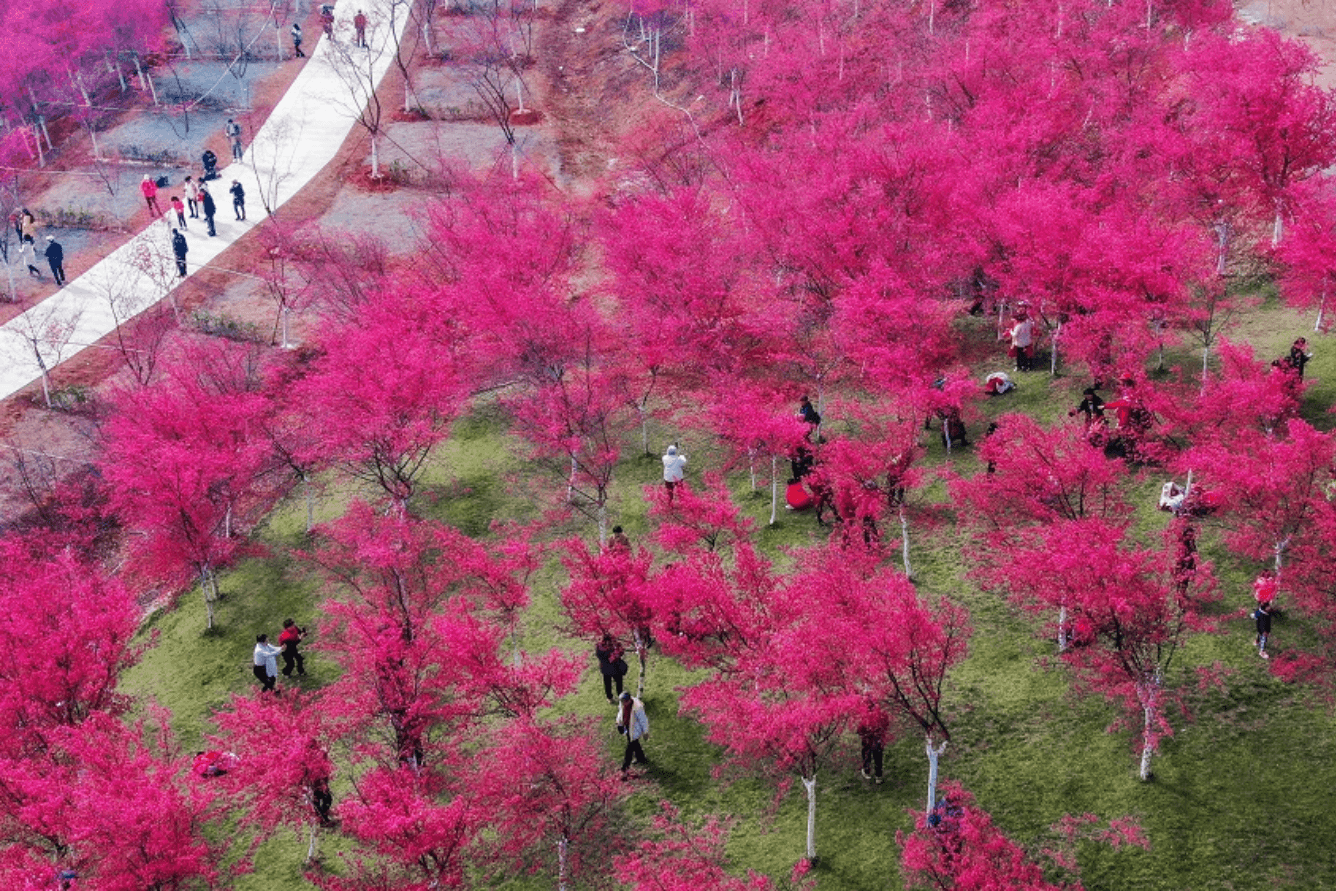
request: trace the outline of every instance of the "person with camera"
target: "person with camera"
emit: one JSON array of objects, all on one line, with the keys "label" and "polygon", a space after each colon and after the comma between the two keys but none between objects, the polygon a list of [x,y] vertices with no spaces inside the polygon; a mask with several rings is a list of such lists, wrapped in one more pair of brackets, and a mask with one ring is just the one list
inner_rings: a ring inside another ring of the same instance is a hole
[{"label": "person with camera", "polygon": [[285,677],[291,677],[294,666],[299,676],[305,675],[304,662],[304,656],[298,651],[298,646],[305,634],[305,629],[298,627],[292,618],[288,618],[283,621],[283,630],[279,638],[279,643],[282,649],[283,666],[282,673]]},{"label": "person with camera", "polygon": [[623,780],[629,777],[629,769],[633,759],[639,765],[648,765],[649,761],[644,753],[642,741],[649,737],[649,724],[643,701],[633,696],[628,692],[622,692],[619,697],[616,721],[619,734],[624,735],[627,741],[621,772]]}]

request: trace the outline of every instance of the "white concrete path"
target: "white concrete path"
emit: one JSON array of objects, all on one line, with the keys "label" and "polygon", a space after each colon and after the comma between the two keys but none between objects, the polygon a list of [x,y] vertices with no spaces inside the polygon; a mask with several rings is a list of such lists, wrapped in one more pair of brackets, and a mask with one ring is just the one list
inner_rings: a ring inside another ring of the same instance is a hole
[{"label": "white concrete path", "polygon": [[[305,47],[312,47],[303,68],[261,128],[250,138],[243,132],[244,159],[219,168],[222,177],[208,184],[217,206],[216,237],[208,237],[204,219],[188,220],[188,275],[209,263],[266,215],[266,205],[275,211],[307,185],[334,157],[389,68],[408,19],[405,0],[340,0],[335,7],[334,43],[323,37],[318,26],[306,29]],[[42,364],[51,369],[114,331],[119,324],[162,301],[180,282],[171,248],[171,229],[175,222],[167,197],[185,193],[177,182],[159,191],[158,204],[169,213],[61,289],[0,328],[0,399],[8,398],[41,378]],[[238,179],[245,189],[247,221],[236,221],[228,189]],[[367,49],[355,47],[353,19],[359,7],[368,16]],[[39,237],[37,264],[48,275],[41,253],[46,245]]]}]

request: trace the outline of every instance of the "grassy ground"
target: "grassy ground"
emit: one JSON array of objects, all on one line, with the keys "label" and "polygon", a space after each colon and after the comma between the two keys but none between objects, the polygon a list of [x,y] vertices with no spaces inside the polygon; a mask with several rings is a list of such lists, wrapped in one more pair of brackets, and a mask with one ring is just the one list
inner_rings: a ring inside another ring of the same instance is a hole
[{"label": "grassy ground", "polygon": [[[1304,690],[1271,680],[1251,646],[1250,622],[1231,618],[1223,634],[1195,639],[1174,668],[1178,683],[1192,685],[1196,667],[1219,664],[1227,670],[1223,682],[1191,696],[1192,721],[1174,715],[1175,732],[1155,760],[1153,783],[1137,781],[1133,734],[1113,725],[1116,712],[1101,699],[1074,694],[1062,669],[1044,665],[1053,647],[1037,637],[1034,624],[974,589],[966,578],[960,531],[949,524],[913,532],[912,562],[922,588],[958,599],[970,608],[976,626],[969,659],[953,673],[948,698],[953,741],[943,760],[942,776],[961,781],[1009,834],[1035,852],[1055,842],[1050,827],[1065,814],[1136,817],[1151,839],[1151,850],[1079,844],[1083,882],[1090,889],[1239,889],[1336,887],[1336,813],[1327,800],[1336,779],[1336,738],[1329,709]],[[152,696],[172,710],[184,748],[195,748],[210,729],[208,715],[232,694],[250,692],[249,656],[257,630],[275,631],[288,615],[313,628],[308,686],[328,682],[333,667],[320,660],[317,587],[288,552],[304,542],[305,504],[296,496],[279,506],[256,533],[269,555],[249,559],[224,575],[216,629],[206,633],[199,592],[189,592],[174,611],[153,616],[145,631],[158,634],[156,645],[124,681],[129,692]],[[735,865],[782,876],[803,853],[805,805],[800,784],[778,799],[776,782],[737,774],[715,775],[720,758],[696,722],[677,716],[677,688],[691,679],[677,664],[653,657],[646,700],[654,730],[648,750],[654,764],[628,803],[627,820],[645,820],[668,798],[690,816],[721,812],[737,821],[729,847]],[[854,739],[839,764],[818,778],[818,881],[824,891],[859,891],[899,887],[895,832],[910,828],[909,808],[923,807],[927,769],[921,741],[908,735],[887,750],[887,784],[871,787],[857,776]],[[452,440],[439,450],[416,509],[484,538],[494,518],[534,518],[540,511],[541,472],[505,434],[500,413],[485,406],[455,426]],[[628,444],[612,502],[613,518],[641,541],[649,532],[640,488],[659,479],[658,458],[639,456],[638,437]],[[785,516],[768,528],[769,489],[753,493],[741,475],[730,481],[740,504],[757,519],[762,547],[781,560],[781,548],[818,542],[820,531],[809,516]],[[1048,420],[1063,418],[1085,381],[1024,374],[1018,393],[985,404],[985,412],[1026,411]],[[537,575],[524,630],[528,646],[559,644],[582,653],[593,646],[560,637],[557,594],[563,575],[555,561]],[[246,891],[299,887],[303,843],[288,834],[262,848],[258,872],[236,885]],[[1261,359],[1282,354],[1305,323],[1269,304],[1250,315],[1232,336],[1254,344]],[[1310,337],[1317,351],[1304,416],[1329,427],[1327,408],[1336,398],[1336,359],[1327,340]],[[1228,611],[1247,603],[1247,582],[1259,568],[1234,561],[1208,531],[1202,548],[1220,569]],[[564,707],[583,714],[607,715],[592,657],[583,690]],[[1153,508],[1161,476],[1149,473],[1140,483],[1143,525],[1153,531],[1165,521]],[[322,519],[336,516],[356,489],[330,480],[319,507]],[[709,442],[685,439],[693,474],[715,463]],[[1301,620],[1287,617],[1274,635],[1280,647],[1307,634]],[[1200,351],[1172,350],[1167,359],[1195,376]],[[952,470],[968,476],[978,465],[968,450],[951,455]],[[934,433],[929,444],[929,462],[948,461]],[[578,520],[565,531],[593,536],[592,521]],[[546,878],[515,879],[515,887],[548,887]],[[608,758],[620,749],[608,715]],[[919,498],[944,499],[946,488],[938,483]],[[655,447],[676,431],[656,430]]]}]

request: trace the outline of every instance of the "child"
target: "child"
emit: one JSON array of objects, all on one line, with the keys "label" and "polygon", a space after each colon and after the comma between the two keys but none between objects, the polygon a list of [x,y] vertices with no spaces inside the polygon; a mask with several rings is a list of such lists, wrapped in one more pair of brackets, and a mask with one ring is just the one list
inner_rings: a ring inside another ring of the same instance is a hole
[{"label": "child", "polygon": [[180,197],[173,195],[170,200],[171,207],[175,212],[181,229],[187,229],[185,210],[184,205]]}]

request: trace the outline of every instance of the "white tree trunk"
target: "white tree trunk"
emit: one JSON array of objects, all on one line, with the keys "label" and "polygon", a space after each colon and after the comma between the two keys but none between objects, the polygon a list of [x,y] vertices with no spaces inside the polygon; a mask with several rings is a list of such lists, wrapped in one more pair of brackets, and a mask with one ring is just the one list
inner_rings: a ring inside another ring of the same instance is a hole
[{"label": "white tree trunk", "polygon": [[207,565],[201,568],[201,587],[206,608],[207,617],[206,628],[210,630],[214,627],[214,601],[216,597],[216,587],[214,583],[211,568]]},{"label": "white tree trunk", "polygon": [[1067,646],[1066,626],[1067,624],[1067,609],[1064,603],[1060,605],[1057,632],[1057,648],[1059,653],[1064,652]]},{"label": "white tree trunk", "polygon": [[1315,333],[1321,332],[1324,319],[1325,304],[1327,297],[1327,284],[1324,276],[1321,298],[1315,323],[1314,329]]},{"label": "white tree trunk", "polygon": [[1050,373],[1051,377],[1056,377],[1056,371],[1058,359],[1058,344],[1062,329],[1062,322],[1059,320],[1051,340],[1051,348]]},{"label": "white tree trunk", "polygon": [[902,531],[902,560],[906,577],[912,577],[912,570],[910,562],[909,537],[909,530],[908,523],[903,504],[901,504],[899,511],[899,515]]},{"label": "white tree trunk", "polygon": [[633,629],[633,639],[639,665],[639,671],[637,685],[637,698],[643,699],[647,675],[647,659],[648,641],[641,634],[639,629]]},{"label": "white tree trunk", "polygon": [[940,744],[934,747],[931,733],[926,738],[925,748],[929,763],[927,812],[931,814],[936,802],[936,793],[939,757],[946,749],[947,741],[943,740]]},{"label": "white tree trunk", "polygon": [[313,491],[310,479],[309,474],[303,473],[301,478],[303,483],[304,495],[306,507],[306,531],[308,534],[313,530],[314,500]]},{"label": "white tree trunk", "polygon": [[318,822],[314,821],[310,825],[308,849],[305,863],[309,866],[316,856],[316,847],[318,832]]},{"label": "white tree trunk", "polygon": [[771,478],[772,500],[770,521],[769,524],[773,526],[776,522],[777,514],[777,456],[772,455],[771,460]]},{"label": "white tree trunk", "polygon": [[801,779],[807,794],[808,808],[806,842],[806,857],[810,862],[816,858],[815,839],[816,805],[816,775],[809,777],[802,777]]},{"label": "white tree trunk", "polygon": [[1158,677],[1154,683],[1140,685],[1138,693],[1143,709],[1143,746],[1139,769],[1139,777],[1143,782],[1149,780],[1151,775],[1150,765],[1155,746],[1153,733],[1157,705]]},{"label": "white tree trunk", "polygon": [[600,547],[606,547],[608,530],[607,521],[608,516],[606,502],[600,502],[597,511],[597,525]]},{"label": "white tree trunk", "polygon": [[563,836],[558,842],[557,846],[558,850],[558,891],[568,891],[568,842],[567,838]]}]

